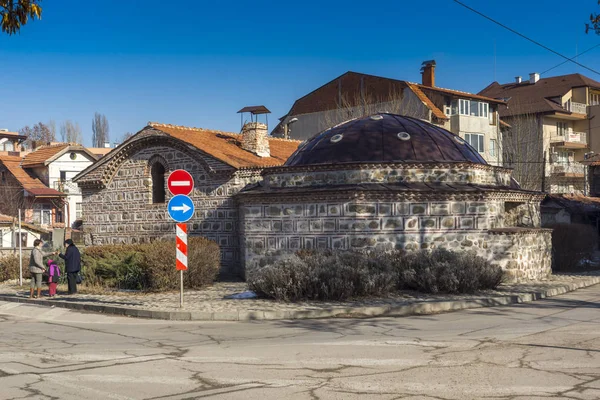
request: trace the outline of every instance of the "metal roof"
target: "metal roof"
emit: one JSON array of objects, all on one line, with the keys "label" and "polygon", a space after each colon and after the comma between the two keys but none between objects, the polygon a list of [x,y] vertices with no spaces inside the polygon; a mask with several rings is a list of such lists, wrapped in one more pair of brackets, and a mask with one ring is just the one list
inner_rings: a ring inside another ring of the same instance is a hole
[{"label": "metal roof", "polygon": [[259,105],[261,106],[248,106],[243,108],[236,113],[239,113],[249,112],[254,115],[272,113],[263,105]]},{"label": "metal roof", "polygon": [[488,165],[479,152],[460,137],[442,128],[419,119],[399,115],[383,113],[348,121],[316,135],[301,145],[295,153],[290,156],[285,165],[292,166],[323,164],[360,163],[434,162],[467,162]]}]

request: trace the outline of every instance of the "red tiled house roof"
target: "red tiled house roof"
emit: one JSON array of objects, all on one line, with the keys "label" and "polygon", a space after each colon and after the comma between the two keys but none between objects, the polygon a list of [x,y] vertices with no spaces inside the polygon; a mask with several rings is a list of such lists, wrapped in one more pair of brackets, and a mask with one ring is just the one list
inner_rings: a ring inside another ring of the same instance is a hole
[{"label": "red tiled house roof", "polygon": [[0,162],[15,179],[21,187],[31,194],[36,197],[62,197],[64,194],[48,187],[41,181],[39,179],[32,176],[20,166],[22,161],[21,157],[15,156],[0,155]]},{"label": "red tiled house roof", "polygon": [[301,142],[294,140],[288,140],[268,137],[271,157],[260,157],[241,148],[242,135],[234,133],[205,129],[157,123],[149,123],[149,125],[108,154],[77,175],[73,180],[80,185],[104,186],[111,180],[123,159],[122,154],[145,138],[155,138],[168,137],[192,147],[229,167],[236,169],[261,169],[267,167],[283,165],[286,160],[297,148]]}]

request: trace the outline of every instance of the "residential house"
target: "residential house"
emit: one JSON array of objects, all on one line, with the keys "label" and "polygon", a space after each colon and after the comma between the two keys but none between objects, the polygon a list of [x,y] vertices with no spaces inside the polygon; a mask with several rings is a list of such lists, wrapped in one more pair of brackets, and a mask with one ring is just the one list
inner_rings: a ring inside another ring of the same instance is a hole
[{"label": "residential house", "polygon": [[244,125],[241,134],[157,123],[151,123],[76,176],[73,180],[82,189],[83,203],[83,226],[86,244],[141,243],[175,235],[175,223],[169,216],[167,205],[172,196],[167,189],[167,176],[174,170],[185,169],[193,176],[194,188],[190,196],[195,205],[195,213],[188,223],[189,236],[202,236],[219,243],[222,256],[222,275],[240,275],[240,265],[239,214],[234,195],[249,185],[260,181],[263,168],[273,166],[281,166],[297,148],[301,142],[269,137],[266,123],[251,122]]},{"label": "residential house", "polygon": [[64,226],[63,206],[65,195],[57,190],[50,188],[30,171],[22,167],[22,156],[0,154],[0,208],[4,214],[11,216],[17,216],[20,209],[24,222],[47,228],[55,226]]},{"label": "residential house", "polygon": [[64,194],[64,207],[63,211],[65,227],[72,227],[81,217],[81,207],[82,199],[81,190],[72,180],[75,176],[96,161],[97,157],[85,147],[75,144],[59,143],[40,147],[24,156],[21,163],[21,167],[40,180],[47,186]]},{"label": "residential house", "polygon": [[503,134],[504,156],[507,166],[515,169],[515,177],[525,188],[545,191],[550,193],[579,194],[587,194],[586,183],[586,167],[582,163],[592,152],[600,152],[600,124],[592,121],[600,112],[600,83],[580,74],[571,74],[540,79],[539,73],[532,73],[527,81],[517,76],[514,82],[501,84],[495,81],[478,94],[508,101],[506,106],[500,106],[500,117],[511,126]]},{"label": "residential house", "polygon": [[0,129],[0,152],[12,152],[20,150],[20,144],[26,140],[26,136],[21,135],[15,132],[11,132],[7,129],[2,128],[4,129]]},{"label": "residential house", "polygon": [[463,138],[479,151],[485,160],[492,165],[502,165],[500,137],[500,122],[498,116],[498,108],[506,103],[502,100],[465,92],[437,87],[435,81],[435,61],[426,61],[421,69],[422,79],[421,84],[400,80],[381,77],[354,72],[347,72],[295,101],[292,107],[272,132],[273,136],[305,140],[324,130],[350,119],[380,112],[387,112],[420,118],[451,131]]},{"label": "residential house", "polygon": [[20,230],[17,217],[0,214],[0,254],[3,254],[17,251],[19,247],[19,233],[20,231],[21,242],[21,248],[32,248],[34,240],[39,239],[49,239],[49,232],[45,229],[39,226],[22,222]]}]

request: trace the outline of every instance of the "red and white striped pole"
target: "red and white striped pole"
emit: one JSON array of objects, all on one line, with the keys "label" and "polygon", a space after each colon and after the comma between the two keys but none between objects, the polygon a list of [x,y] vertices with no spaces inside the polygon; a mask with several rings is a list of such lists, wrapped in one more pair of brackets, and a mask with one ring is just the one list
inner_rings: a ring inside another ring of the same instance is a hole
[{"label": "red and white striped pole", "polygon": [[183,308],[183,271],[188,269],[187,250],[187,224],[183,223],[177,223],[176,226],[176,269],[180,271],[180,307]]}]

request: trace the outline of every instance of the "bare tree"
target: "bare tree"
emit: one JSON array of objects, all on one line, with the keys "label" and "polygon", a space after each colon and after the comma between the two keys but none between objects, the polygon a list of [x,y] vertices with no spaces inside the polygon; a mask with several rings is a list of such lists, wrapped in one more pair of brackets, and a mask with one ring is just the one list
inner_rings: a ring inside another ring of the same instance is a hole
[{"label": "bare tree", "polygon": [[56,123],[55,121],[51,119],[46,124],[53,138],[53,140],[56,140]]},{"label": "bare tree", "polygon": [[505,166],[513,169],[513,176],[523,189],[559,193],[584,193],[584,172],[585,166],[579,162],[575,161],[575,154],[572,150],[561,148],[558,143],[572,141],[586,143],[586,137],[576,137],[582,134],[575,134],[571,138],[568,131],[551,130],[544,135],[543,115],[527,112],[528,104],[521,105],[513,101],[509,103],[510,109],[523,111],[521,114],[502,118],[509,126],[502,129],[501,149]]},{"label": "bare tree", "polygon": [[121,142],[125,142],[128,139],[134,135],[135,134],[131,132],[127,132],[125,133],[124,133],[121,139]]},{"label": "bare tree", "polygon": [[104,147],[104,143],[109,142],[109,126],[108,121],[105,115],[100,113],[96,112],[93,119],[92,124],[93,137],[92,138],[93,146],[98,147]]},{"label": "bare tree", "polygon": [[320,130],[326,129],[351,119],[359,118],[382,112],[410,116],[416,118],[429,120],[429,110],[409,88],[402,89],[390,90],[387,95],[381,96],[377,96],[369,94],[359,95],[351,98],[347,97],[342,97],[336,109],[324,112],[321,119]]},{"label": "bare tree", "polygon": [[502,129],[502,139],[500,142],[499,150],[503,156],[504,166],[513,169],[513,177],[520,185],[523,189],[540,191],[544,189],[545,163],[547,160],[544,154],[543,139],[543,132],[540,119],[534,114],[525,114],[506,118],[505,122],[509,125]]},{"label": "bare tree", "polygon": [[32,127],[26,126],[19,131],[21,135],[27,136],[25,144],[28,148],[32,148],[36,147],[36,145],[49,143],[55,141],[56,139],[54,135],[47,125],[39,122]]},{"label": "bare tree", "polygon": [[70,120],[66,120],[61,126],[61,137],[63,142],[82,144],[82,136],[81,129],[78,123],[74,123]]},{"label": "bare tree", "polygon": [[0,184],[0,213],[16,218],[18,218],[18,209],[25,210],[31,208],[32,204],[28,198],[24,196],[23,188],[17,185],[11,184]]}]

